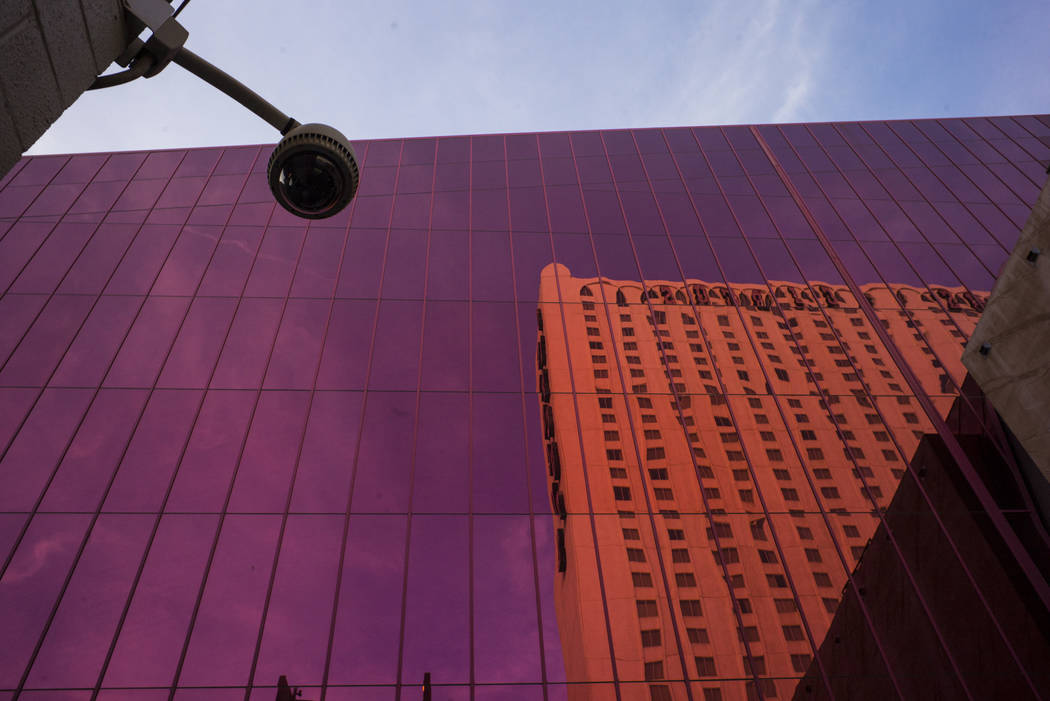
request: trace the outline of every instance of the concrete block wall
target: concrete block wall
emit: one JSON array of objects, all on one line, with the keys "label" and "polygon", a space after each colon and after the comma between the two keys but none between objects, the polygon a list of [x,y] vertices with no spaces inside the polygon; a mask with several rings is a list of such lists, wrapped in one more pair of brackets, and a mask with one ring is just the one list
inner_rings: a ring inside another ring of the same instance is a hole
[{"label": "concrete block wall", "polygon": [[0,177],[11,169],[20,157],[122,51],[126,45],[124,16],[121,0],[0,0]]}]

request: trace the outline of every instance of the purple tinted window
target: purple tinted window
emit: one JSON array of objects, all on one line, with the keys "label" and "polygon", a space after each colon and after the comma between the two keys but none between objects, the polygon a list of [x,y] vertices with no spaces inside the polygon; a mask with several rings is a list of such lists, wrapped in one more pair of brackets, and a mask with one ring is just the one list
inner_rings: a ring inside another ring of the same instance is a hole
[{"label": "purple tinted window", "polygon": [[[1045,180],[1050,117],[618,130],[358,141],[363,183],[351,206],[332,219],[303,221],[275,205],[264,175],[270,146],[25,158],[0,183],[0,614],[7,644],[0,658],[0,699],[273,700],[281,674],[310,699],[418,699],[424,673],[432,673],[435,699],[687,698],[790,697],[800,676],[836,696],[918,694],[900,656],[880,601],[891,600],[916,659],[945,697],[1027,696],[1045,686],[1037,667],[1019,675],[1038,616],[1001,616],[1004,604],[977,596],[965,567],[999,560],[968,552],[984,531],[961,534],[959,518],[900,528],[894,491],[925,434],[936,429],[925,399],[957,429],[962,413],[950,409],[965,375],[957,355]],[[874,661],[862,677],[831,656],[809,671],[827,632],[845,621]],[[908,503],[910,524],[947,491],[937,487],[933,458]],[[910,555],[926,549],[952,599],[930,589]],[[957,641],[959,619],[983,641],[979,665]],[[895,344],[920,380],[912,388],[885,344]],[[846,570],[868,586],[861,616]],[[1025,501],[1013,499],[1008,524],[1030,517]],[[895,538],[877,538],[884,517]],[[762,685],[743,681],[757,667]]]}]

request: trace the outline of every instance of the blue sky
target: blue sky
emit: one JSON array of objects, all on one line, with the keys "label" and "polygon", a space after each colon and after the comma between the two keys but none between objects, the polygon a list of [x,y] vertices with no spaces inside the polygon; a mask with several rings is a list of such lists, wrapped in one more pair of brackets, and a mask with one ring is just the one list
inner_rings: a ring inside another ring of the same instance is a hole
[{"label": "blue sky", "polygon": [[[186,46],[223,68],[300,121],[327,121],[353,138],[654,126],[1050,113],[1050,3],[1040,0],[870,2],[791,0],[721,0],[685,2],[584,2],[535,0],[528,2],[359,2],[355,0],[193,0],[179,18],[191,33]],[[173,65],[154,78],[83,95],[30,150],[30,154],[275,142],[278,133],[225,96]]]}]

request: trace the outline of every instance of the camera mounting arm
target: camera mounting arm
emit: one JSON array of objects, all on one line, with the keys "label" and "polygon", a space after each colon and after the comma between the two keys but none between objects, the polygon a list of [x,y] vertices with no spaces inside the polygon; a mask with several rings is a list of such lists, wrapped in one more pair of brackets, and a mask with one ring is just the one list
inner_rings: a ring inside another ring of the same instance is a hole
[{"label": "camera mounting arm", "polygon": [[144,42],[136,38],[116,61],[119,65],[131,66],[128,70],[116,74],[100,76],[89,89],[97,89],[121,84],[140,77],[150,78],[156,75],[170,63],[174,62],[232,98],[257,115],[284,135],[300,124],[240,82],[203,58],[184,47],[189,32],[175,19],[171,6],[164,0],[124,0],[124,6],[134,28],[140,31],[144,28],[151,30],[151,36]]},{"label": "camera mounting arm", "polygon": [[283,137],[274,150],[267,164],[267,181],[278,204],[291,213],[302,218],[319,219],[333,216],[345,208],[356,194],[360,176],[355,154],[349,140],[337,130],[327,125],[314,123],[303,125],[279,110],[256,93],[214,65],[184,47],[189,32],[174,18],[176,14],[166,0],[123,0],[131,30],[136,35],[147,29],[152,33],[145,42],[138,38],[132,40],[116,62],[128,70],[98,77],[89,89],[97,89],[122,84],[141,77],[152,77],[174,62],[239,102],[280,132]]}]

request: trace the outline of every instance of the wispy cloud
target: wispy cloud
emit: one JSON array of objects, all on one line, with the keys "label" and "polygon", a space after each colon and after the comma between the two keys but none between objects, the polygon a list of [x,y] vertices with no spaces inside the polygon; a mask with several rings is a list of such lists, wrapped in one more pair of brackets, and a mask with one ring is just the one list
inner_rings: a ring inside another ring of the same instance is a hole
[{"label": "wispy cloud", "polygon": [[[378,4],[340,0],[315,0],[292,11],[279,0],[224,3],[193,2],[181,17],[190,31],[189,47],[216,63],[300,120],[329,121],[354,138],[664,125],[743,123],[944,114],[943,104],[963,114],[1035,110],[1046,103],[1048,80],[1031,79],[1031,89],[1010,92],[978,86],[957,60],[931,54],[932,28],[944,23],[936,11],[918,3],[898,7],[812,0],[691,0],[643,3],[625,1],[498,3],[457,0],[428,4],[399,0]],[[175,66],[155,78],[83,96],[35,146],[35,153],[273,142],[277,133],[227,98]],[[950,46],[981,47],[982,54],[966,57],[970,66],[999,66],[997,73],[1032,75],[1002,67],[1001,55],[1024,56],[1017,48],[1039,23],[987,8],[980,13],[954,12]],[[984,38],[988,26],[998,27],[999,42]]]}]

